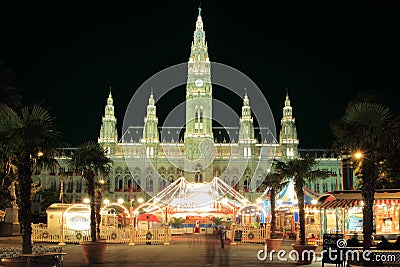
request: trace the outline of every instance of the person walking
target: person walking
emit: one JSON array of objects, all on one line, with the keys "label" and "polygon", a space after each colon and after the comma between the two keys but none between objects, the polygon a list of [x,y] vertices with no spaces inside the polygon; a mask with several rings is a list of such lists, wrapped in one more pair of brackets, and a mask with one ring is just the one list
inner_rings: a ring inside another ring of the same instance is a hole
[{"label": "person walking", "polygon": [[219,236],[221,244],[221,248],[224,249],[225,237],[226,233],[224,225],[223,227],[222,225],[219,229]]}]

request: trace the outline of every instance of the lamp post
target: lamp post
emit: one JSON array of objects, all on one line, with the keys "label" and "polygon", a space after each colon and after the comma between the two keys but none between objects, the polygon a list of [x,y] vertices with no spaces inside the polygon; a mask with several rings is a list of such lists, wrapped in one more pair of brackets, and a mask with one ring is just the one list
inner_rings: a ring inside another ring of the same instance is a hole
[{"label": "lamp post", "polygon": [[[64,175],[65,174],[61,173],[61,178],[60,193],[62,205],[61,223],[60,224],[60,241],[58,244],[59,246],[63,246],[67,244],[64,241],[64,196],[63,192],[64,180]],[[39,153],[44,153],[40,152],[39,151],[38,156],[39,156]]]},{"label": "lamp post", "polygon": [[168,245],[170,244],[169,241],[168,229],[169,231],[168,224],[168,204],[165,209],[165,231],[164,236],[165,234],[165,240],[164,245]]}]

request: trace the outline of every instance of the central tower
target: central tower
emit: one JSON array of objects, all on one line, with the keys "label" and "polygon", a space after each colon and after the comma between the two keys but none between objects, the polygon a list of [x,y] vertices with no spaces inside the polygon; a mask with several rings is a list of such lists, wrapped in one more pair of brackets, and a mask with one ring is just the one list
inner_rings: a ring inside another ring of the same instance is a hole
[{"label": "central tower", "polygon": [[199,8],[199,13],[197,18],[193,41],[191,47],[191,52],[188,64],[188,73],[186,91],[186,128],[184,136],[185,152],[184,151],[186,160],[198,160],[196,169],[188,168],[194,171],[200,171],[201,167],[206,167],[200,162],[204,159],[209,157],[213,152],[212,112],[212,91],[210,67],[210,61],[208,55],[207,43],[205,40],[205,33],[203,29],[203,23],[201,15],[201,8]]}]

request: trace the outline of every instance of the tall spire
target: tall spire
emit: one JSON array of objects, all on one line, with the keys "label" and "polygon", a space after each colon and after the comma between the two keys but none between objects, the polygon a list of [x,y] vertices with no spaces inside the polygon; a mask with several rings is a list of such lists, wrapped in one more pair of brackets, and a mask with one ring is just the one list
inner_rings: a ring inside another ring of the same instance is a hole
[{"label": "tall spire", "polygon": [[[188,65],[188,70],[186,90],[186,127],[184,136],[185,148],[185,156],[189,159],[199,159],[207,156],[199,148],[201,144],[214,142],[212,127],[212,94],[211,73],[210,69],[211,65],[208,55],[208,50],[205,38],[205,32],[203,28],[203,23],[201,11],[201,7],[199,7],[191,48]],[[192,167],[185,166],[190,169]],[[188,177],[189,180],[193,177]]]},{"label": "tall spire", "polygon": [[[107,101],[107,105],[112,106],[113,106],[113,100],[111,91],[111,87],[110,85],[110,90],[109,95]],[[114,115],[113,113],[112,115]]]},{"label": "tall spire", "polygon": [[[205,32],[203,28],[203,23],[201,15],[201,7],[198,7],[199,11],[196,23],[196,27],[194,33],[189,62],[209,62],[207,44],[205,40]],[[195,71],[209,72],[209,68],[206,68],[203,63],[197,66],[195,65]]]}]

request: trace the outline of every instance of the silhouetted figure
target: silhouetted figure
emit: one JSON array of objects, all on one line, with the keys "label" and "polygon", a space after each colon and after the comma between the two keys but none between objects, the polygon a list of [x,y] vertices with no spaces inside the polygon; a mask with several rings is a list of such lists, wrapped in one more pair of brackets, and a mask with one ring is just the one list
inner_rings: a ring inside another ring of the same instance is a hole
[{"label": "silhouetted figure", "polygon": [[397,250],[400,250],[400,236],[399,234],[396,238],[396,240],[394,244],[393,243],[393,248]]},{"label": "silhouetted figure", "polygon": [[218,233],[220,240],[221,244],[221,248],[224,248],[224,245],[226,232],[224,228],[224,226],[221,226],[219,229]]},{"label": "silhouetted figure", "polygon": [[383,236],[382,235],[381,242],[378,243],[377,248],[380,249],[384,250],[391,249],[392,249],[393,245],[392,247],[392,244]]},{"label": "silhouetted figure", "polygon": [[358,239],[358,237],[357,233],[354,233],[351,238],[347,240],[347,247],[360,247],[361,245]]}]

